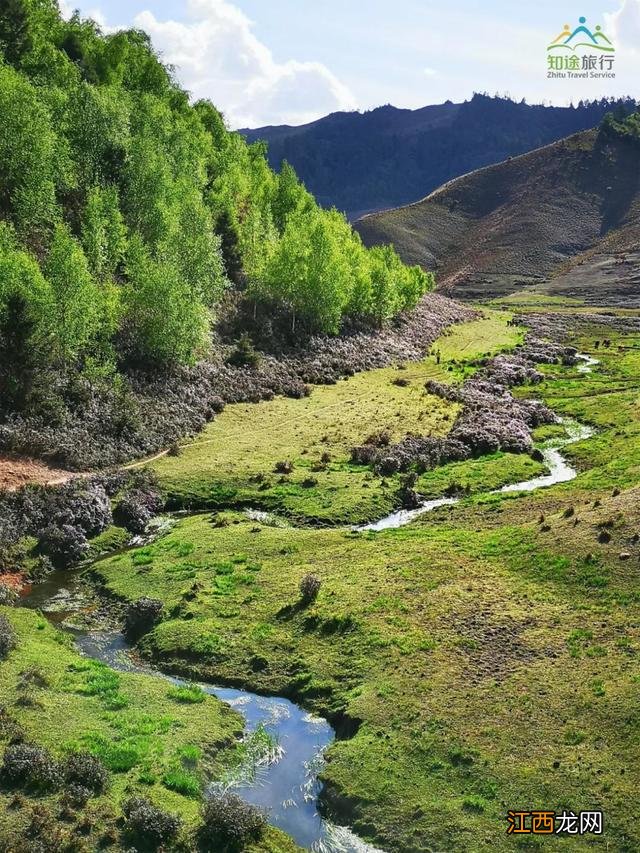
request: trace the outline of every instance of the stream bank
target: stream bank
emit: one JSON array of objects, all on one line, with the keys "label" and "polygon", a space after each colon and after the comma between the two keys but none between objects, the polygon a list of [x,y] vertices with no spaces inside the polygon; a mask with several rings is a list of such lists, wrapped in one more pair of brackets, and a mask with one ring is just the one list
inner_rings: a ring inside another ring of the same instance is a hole
[{"label": "stream bank", "polygon": [[[279,747],[270,760],[256,768],[255,778],[238,781],[235,785],[244,799],[270,810],[270,821],[292,836],[301,846],[319,853],[375,853],[375,849],[359,839],[347,827],[338,827],[321,817],[317,804],[322,785],[319,779],[323,752],[335,737],[335,732],[326,720],[310,715],[297,705],[282,697],[264,697],[246,690],[202,684],[204,690],[233,706],[243,714],[249,732],[261,725],[274,737]],[[118,633],[86,631],[77,633],[77,645],[83,653],[112,667],[168,679],[177,684],[185,683],[130,658],[125,640]],[[55,622],[64,626],[67,617],[88,606],[80,580],[75,589],[64,589],[69,580],[69,573],[58,573],[32,591],[28,604],[42,610]],[[498,491],[530,491],[573,479],[577,474],[560,453],[562,447],[592,435],[590,428],[565,421],[566,438],[553,441],[542,451],[549,470],[548,474],[504,487]],[[457,503],[456,498],[442,498],[424,503],[415,510],[401,511],[360,529],[379,530],[403,526],[419,515],[443,505]]]}]

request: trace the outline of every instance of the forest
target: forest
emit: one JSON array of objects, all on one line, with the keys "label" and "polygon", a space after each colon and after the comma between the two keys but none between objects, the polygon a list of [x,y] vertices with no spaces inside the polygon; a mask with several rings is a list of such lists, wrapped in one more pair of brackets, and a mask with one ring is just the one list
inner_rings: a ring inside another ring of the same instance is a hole
[{"label": "forest", "polygon": [[63,21],[53,0],[8,0],[0,17],[0,113],[3,117],[0,156],[0,395],[4,411],[31,411],[58,405],[51,397],[52,378],[85,378],[94,385],[122,386],[131,367],[161,372],[205,358],[211,348],[211,328],[222,315],[245,313],[252,323],[278,324],[291,333],[337,333],[346,323],[376,327],[411,306],[434,284],[430,274],[404,266],[390,246],[366,250],[340,212],[321,209],[288,165],[276,175],[268,166],[263,144],[248,145],[239,134],[229,132],[219,111],[209,101],[192,102],[154,52],[145,33],[135,30],[103,35],[95,23],[75,17]]}]

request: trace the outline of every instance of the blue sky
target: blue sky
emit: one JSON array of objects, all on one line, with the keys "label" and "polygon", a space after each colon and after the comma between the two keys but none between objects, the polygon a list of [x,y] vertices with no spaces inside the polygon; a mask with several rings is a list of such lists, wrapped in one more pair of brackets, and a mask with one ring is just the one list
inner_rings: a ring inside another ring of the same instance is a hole
[{"label": "blue sky", "polygon": [[[166,60],[175,65],[179,81],[197,97],[208,96],[223,110],[232,126],[286,123],[298,124],[337,109],[368,109],[384,103],[413,108],[450,99],[463,100],[476,91],[510,93],[514,98],[565,104],[572,100],[622,94],[640,95],[640,0],[584,0],[578,3],[547,0],[525,3],[504,0],[433,2],[426,0],[318,0],[312,4],[301,0],[88,0],[63,0],[62,7],[78,6],[82,14],[92,16],[107,28],[137,25],[147,30]],[[591,26],[599,24],[616,40],[616,79],[568,80],[546,79],[546,47],[567,22],[573,26],[582,14]]]}]

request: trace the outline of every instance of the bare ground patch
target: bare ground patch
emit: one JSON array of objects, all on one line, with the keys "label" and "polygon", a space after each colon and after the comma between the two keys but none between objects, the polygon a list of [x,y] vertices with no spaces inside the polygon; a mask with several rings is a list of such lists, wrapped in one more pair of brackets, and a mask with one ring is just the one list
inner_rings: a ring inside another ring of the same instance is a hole
[{"label": "bare ground patch", "polygon": [[75,475],[71,472],[66,470],[51,467],[40,461],[31,458],[10,454],[0,454],[0,491],[14,491],[26,485],[33,484],[48,485],[66,482]]},{"label": "bare ground patch", "polygon": [[540,655],[539,651],[524,642],[521,635],[526,631],[537,626],[536,620],[532,618],[517,620],[507,616],[498,616],[489,609],[484,608],[464,615],[452,617],[449,621],[458,636],[457,645],[467,659],[466,675],[474,685],[484,679],[505,680],[513,670],[514,665],[530,663]]}]

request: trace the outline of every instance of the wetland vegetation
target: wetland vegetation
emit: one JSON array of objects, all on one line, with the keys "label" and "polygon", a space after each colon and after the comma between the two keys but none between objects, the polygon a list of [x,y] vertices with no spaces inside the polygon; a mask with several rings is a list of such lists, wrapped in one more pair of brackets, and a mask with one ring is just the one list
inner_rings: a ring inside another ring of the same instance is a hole
[{"label": "wetland vegetation", "polygon": [[[424,498],[457,493],[460,503],[439,508],[403,528],[379,533],[354,531],[349,526],[396,508],[404,473],[384,476],[349,462],[349,446],[363,442],[374,425],[394,443],[412,426],[422,434],[444,437],[459,415],[459,406],[424,392],[429,378],[458,387],[484,370],[494,354],[522,344],[522,329],[494,309],[439,338],[426,360],[358,374],[334,385],[312,388],[307,398],[228,406],[222,418],[179,453],[151,464],[167,496],[197,510],[151,543],[98,560],[87,575],[115,610],[146,597],[162,603],[161,617],[139,639],[138,650],[156,666],[189,679],[229,684],[266,694],[287,696],[333,721],[339,738],[326,750],[321,807],[383,850],[510,849],[502,823],[511,803],[545,803],[551,809],[601,807],[607,816],[607,836],[622,850],[633,850],[636,831],[625,807],[635,788],[637,723],[631,711],[640,681],[636,655],[638,523],[640,329],[634,317],[552,315],[566,343],[599,360],[587,374],[577,364],[539,364],[542,381],[512,389],[517,398],[537,397],[562,416],[593,426],[594,435],[562,450],[579,474],[572,481],[522,495],[494,490],[545,471],[537,454],[498,451],[438,466],[415,477],[414,487]],[[109,789],[110,804],[134,772],[137,781],[148,772],[147,795],[161,807],[172,807],[194,826],[199,812],[194,800],[167,787],[167,771],[183,746],[211,752],[203,743],[217,743],[206,772],[216,777],[229,759],[239,720],[212,704],[222,732],[196,736],[202,703],[179,701],[142,674],[147,706],[175,721],[190,714],[188,743],[152,748],[153,771],[146,754]],[[63,697],[76,735],[59,745],[46,734],[28,736],[57,752],[73,743],[97,745],[84,703],[100,701],[71,686],[76,675],[60,689],[39,689],[45,707]],[[43,652],[21,642],[9,653],[12,714],[22,727],[39,713],[17,702],[19,674],[42,662]],[[554,423],[532,429],[537,447],[561,437],[566,427]],[[40,619],[33,644],[47,638],[75,657],[66,640]],[[308,574],[321,580],[317,595],[303,600],[299,585]],[[524,324],[549,323],[551,315],[526,313]],[[39,617],[7,609],[17,626]],[[270,510],[274,515],[245,515],[248,506]],[[242,437],[251,435],[254,452],[242,451]],[[287,845],[269,833],[261,844]],[[261,491],[260,472],[270,485]]]},{"label": "wetland vegetation", "polygon": [[[209,102],[191,103],[140,31],[103,33],[76,14],[64,21],[51,0],[10,0],[0,20],[0,368],[0,533],[0,851],[8,853],[89,853],[96,850],[250,853],[409,853],[565,849],[560,836],[514,840],[506,834],[508,809],[603,810],[605,832],[571,838],[572,847],[632,853],[640,848],[634,807],[640,782],[640,589],[640,315],[632,308],[605,310],[532,291],[466,306],[433,291],[433,275],[403,264],[390,246],[367,249],[339,212],[322,210],[289,168],[271,172],[262,145],[247,145]],[[607,122],[597,138],[620,137],[636,159],[637,118]]]}]

